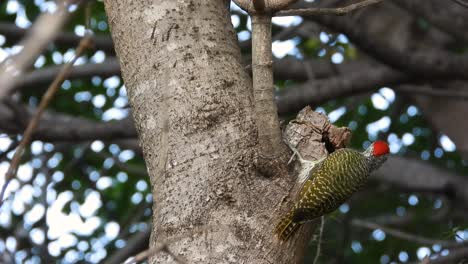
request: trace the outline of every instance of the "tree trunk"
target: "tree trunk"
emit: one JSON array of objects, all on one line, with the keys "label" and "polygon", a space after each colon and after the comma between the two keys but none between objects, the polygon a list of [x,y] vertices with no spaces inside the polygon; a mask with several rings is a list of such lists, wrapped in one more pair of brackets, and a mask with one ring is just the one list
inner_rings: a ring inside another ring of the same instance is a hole
[{"label": "tree trunk", "polygon": [[[237,44],[236,34],[231,24],[227,1],[167,0],[152,1],[106,0],[105,6],[128,94],[151,182],[154,200],[152,233],[150,247],[168,241],[170,251],[192,263],[294,263],[300,261],[307,243],[303,243],[308,236],[305,231],[290,242],[281,244],[273,235],[273,228],[290,202],[287,198],[293,181],[286,174],[269,177],[261,175],[255,168],[258,139],[254,118],[251,81],[241,65],[241,54]],[[161,252],[152,258],[152,263],[175,263],[171,256]],[[204,228],[208,230],[202,234],[193,233]]]}]

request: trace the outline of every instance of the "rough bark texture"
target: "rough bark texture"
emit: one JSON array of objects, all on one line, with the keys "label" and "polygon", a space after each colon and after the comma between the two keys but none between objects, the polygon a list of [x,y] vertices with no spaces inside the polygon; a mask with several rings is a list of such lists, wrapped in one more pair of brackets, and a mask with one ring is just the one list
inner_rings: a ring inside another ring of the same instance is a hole
[{"label": "rough bark texture", "polygon": [[[289,243],[280,244],[271,231],[281,215],[291,205],[289,195],[295,179],[286,172],[282,176],[265,177],[255,169],[258,140],[252,104],[251,83],[241,64],[241,56],[232,26],[226,1],[187,1],[163,0],[157,1],[107,0],[105,5],[132,110],[152,185],[154,201],[153,226],[150,247],[171,239],[169,250],[192,263],[298,263],[302,258],[310,233],[303,232]],[[162,253],[152,258],[151,263],[174,263],[170,256]],[[324,138],[318,137],[311,142],[322,155],[326,153]],[[318,121],[320,129],[310,130],[315,133],[329,127]],[[204,234],[192,234],[203,227],[209,227]],[[320,156],[304,154],[315,159]],[[325,117],[321,122],[328,122]]]}]

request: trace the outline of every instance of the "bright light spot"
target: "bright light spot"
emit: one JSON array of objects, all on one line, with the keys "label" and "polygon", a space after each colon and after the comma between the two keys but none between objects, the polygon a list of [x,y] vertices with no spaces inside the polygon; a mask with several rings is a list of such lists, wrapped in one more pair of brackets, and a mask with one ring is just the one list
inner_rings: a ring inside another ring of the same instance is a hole
[{"label": "bright light spot", "polygon": [[41,55],[36,59],[36,60],[34,64],[34,67],[37,68],[41,68],[43,65],[44,67],[44,65],[46,61],[45,56]]},{"label": "bright light spot", "polygon": [[75,34],[82,37],[83,36],[85,35],[85,31],[86,31],[85,27],[82,25],[77,25],[74,30]]},{"label": "bright light spot", "polygon": [[344,60],[344,56],[340,53],[337,52],[335,53],[331,56],[331,61],[335,64],[341,64],[343,61]]},{"label": "bright light spot", "polygon": [[407,262],[409,257],[407,253],[408,252],[402,251],[401,251],[398,256],[399,260],[402,262]]},{"label": "bright light spot", "polygon": [[97,86],[101,84],[102,80],[99,76],[93,76],[91,79],[92,84],[95,86]]},{"label": "bright light spot", "polygon": [[392,88],[384,87],[380,89],[379,88],[379,92],[389,103],[393,103],[395,99],[395,93]]},{"label": "bright light spot", "polygon": [[332,123],[338,120],[342,115],[346,113],[346,106],[345,108],[344,106],[337,109],[336,109],[328,114],[328,117]]},{"label": "bright light spot", "polygon": [[110,108],[103,113],[102,118],[103,121],[118,120],[120,120],[126,118],[128,115],[128,109]]},{"label": "bright light spot", "polygon": [[289,54],[293,55],[297,50],[295,41],[291,40],[287,40],[285,41],[274,41],[272,44],[272,51],[274,56],[278,58],[282,58],[288,54]]},{"label": "bright light spot", "polygon": [[117,88],[120,84],[120,78],[117,76],[113,76],[106,79],[105,79],[103,84],[105,88],[109,88],[113,89]]},{"label": "bright light spot", "polygon": [[6,49],[1,48],[0,51],[0,62],[3,62],[9,55],[9,53],[4,50]]},{"label": "bright light spot", "polygon": [[25,215],[25,222],[32,225],[34,223],[38,221],[43,217],[45,213],[45,209],[43,205],[39,204],[35,204],[32,209],[28,211]]},{"label": "bright light spot", "polygon": [[64,173],[60,171],[55,171],[52,176],[52,178],[55,182],[59,182],[63,180],[64,178]]},{"label": "bright light spot", "polygon": [[468,241],[468,229],[466,230],[460,230],[456,232],[455,239],[458,242],[464,242]]},{"label": "bright light spot", "polygon": [[106,58],[106,54],[103,51],[99,50],[97,51],[96,51],[94,55],[91,57],[90,61],[94,63],[100,63],[104,62],[105,58]]},{"label": "bright light spot", "polygon": [[48,160],[47,165],[50,168],[54,168],[58,166],[63,158],[63,155],[60,153],[56,153],[52,156],[53,157]]},{"label": "bright light spot", "polygon": [[109,188],[111,185],[112,187],[112,179],[109,177],[102,177],[96,182],[96,186],[99,190],[103,190]]},{"label": "bright light spot", "polygon": [[48,1],[44,3],[40,5],[39,6],[40,10],[41,8],[41,12],[47,12],[52,13],[56,11],[57,7],[56,3],[53,1]]},{"label": "bright light spot", "polygon": [[244,14],[248,14],[236,4],[235,3],[234,1],[231,1],[230,8],[230,10],[236,11],[241,13]]},{"label": "bright light spot", "polygon": [[138,193],[134,193],[131,198],[131,200],[133,204],[139,204],[143,199],[143,195],[141,193],[137,192]]},{"label": "bright light spot", "polygon": [[118,157],[121,162],[126,162],[131,159],[135,156],[135,153],[131,150],[125,150],[121,152]]},{"label": "bright light spot", "polygon": [[5,44],[6,40],[6,38],[2,35],[0,33],[0,46],[3,46]]},{"label": "bright light spot", "polygon": [[349,43],[349,42],[348,38],[344,35],[343,34],[339,34],[337,38],[338,42],[345,44]]},{"label": "bright light spot", "polygon": [[412,206],[414,206],[418,204],[419,202],[419,200],[417,196],[415,195],[410,195],[408,199],[408,203]]},{"label": "bright light spot", "polygon": [[238,34],[238,37],[239,41],[245,41],[249,39],[250,39],[251,35],[252,34],[248,31],[246,30],[242,30],[244,31],[240,31]]},{"label": "bright light spot", "polygon": [[248,15],[246,26],[249,31],[252,31],[251,17],[249,16]]},{"label": "bright light spot", "polygon": [[86,198],[83,204],[79,207],[79,211],[80,215],[86,218],[87,218],[94,215],[99,208],[100,208],[102,204],[99,193],[95,191],[91,191]]},{"label": "bright light spot", "polygon": [[148,184],[143,180],[139,180],[136,185],[136,189],[141,192],[143,192],[143,191],[147,190],[148,186]]},{"label": "bright light spot", "polygon": [[5,152],[10,146],[10,145],[12,142],[9,137],[8,138],[6,134],[1,134],[0,137],[0,151]]},{"label": "bright light spot", "polygon": [[54,51],[52,54],[52,59],[55,64],[59,64],[63,63],[63,57],[61,53],[57,51]]},{"label": "bright light spot", "polygon": [[127,173],[123,172],[118,172],[116,176],[118,181],[124,183],[122,182],[126,182],[128,180],[128,176]]},{"label": "bright light spot", "polygon": [[20,7],[19,3],[15,0],[11,0],[7,2],[6,11],[9,14],[13,14],[17,12],[20,8]]},{"label": "bright light spot", "polygon": [[231,22],[234,28],[237,28],[240,24],[240,19],[238,15],[231,15]]},{"label": "bright light spot", "polygon": [[105,232],[108,239],[111,240],[115,239],[119,233],[120,229],[120,225],[115,222],[109,222],[109,223],[105,225]]},{"label": "bright light spot", "polygon": [[405,133],[402,137],[402,143],[406,146],[412,145],[414,143],[415,139],[415,138],[412,134],[408,133]]},{"label": "bright light spot", "polygon": [[10,236],[6,240],[6,248],[11,252],[15,252],[16,250],[17,243],[15,238]]},{"label": "bright light spot", "polygon": [[328,43],[330,39],[329,35],[328,34],[324,32],[320,32],[319,38],[322,43]]},{"label": "bright light spot", "polygon": [[432,247],[433,251],[438,252],[442,249],[441,245],[439,244],[434,244]]},{"label": "bright light spot", "polygon": [[449,250],[448,249],[444,249],[443,251],[442,249],[441,256],[447,256],[449,254]]},{"label": "bright light spot", "polygon": [[65,234],[61,236],[57,240],[61,248],[67,248],[76,245],[77,241],[77,239],[74,235],[70,234]]},{"label": "bright light spot", "polygon": [[315,112],[321,113],[322,114],[327,115],[327,114],[324,108],[320,107],[317,107],[315,110]]},{"label": "bright light spot", "polygon": [[281,26],[286,27],[295,26],[301,23],[304,20],[299,16],[284,16],[280,17],[273,17],[272,19],[272,23]]},{"label": "bright light spot", "polygon": [[418,113],[418,108],[416,106],[412,105],[410,106],[409,106],[407,110],[407,114],[412,117],[413,116],[417,115]]},{"label": "bright light spot", "polygon": [[446,135],[442,135],[439,139],[439,141],[443,149],[448,152],[454,152],[456,150],[456,146],[452,140],[447,136]]},{"label": "bright light spot", "polygon": [[443,203],[442,204],[442,200],[437,198],[434,203],[434,209],[439,209],[441,208]]},{"label": "bright light spot", "polygon": [[361,243],[358,241],[352,241],[351,246],[352,250],[356,253],[358,253],[362,252],[363,249]]},{"label": "bright light spot", "polygon": [[75,93],[74,98],[75,101],[79,103],[80,102],[86,101],[90,101],[92,97],[92,94],[88,91],[81,91],[83,92],[79,92]]},{"label": "bright light spot", "polygon": [[373,137],[377,136],[377,133],[381,131],[387,131],[390,126],[391,122],[391,119],[387,116],[385,116],[380,119],[372,123],[370,123],[366,126],[366,130],[369,135]]},{"label": "bright light spot", "polygon": [[78,250],[80,250],[82,252],[87,251],[89,249],[89,245],[87,241],[80,241],[77,245]]},{"label": "bright light spot", "polygon": [[30,27],[32,23],[28,19],[25,11],[24,8],[22,8],[18,10],[17,15],[15,22],[16,25],[21,28],[26,28]]},{"label": "bright light spot", "polygon": [[98,152],[102,151],[102,150],[105,146],[103,142],[99,140],[95,140],[97,141],[93,141],[90,147],[91,147],[91,148],[94,152]]},{"label": "bright light spot", "polygon": [[104,95],[100,94],[95,96],[94,96],[92,100],[93,105],[97,108],[101,108],[105,105],[106,101],[106,97]]},{"label": "bright light spot", "polygon": [[60,248],[60,243],[59,245],[58,241],[53,241],[48,244],[48,248],[49,254],[55,257],[59,256],[61,251]]},{"label": "bright light spot", "polygon": [[40,245],[44,242],[45,238],[44,232],[41,229],[37,228],[33,228],[29,233],[29,235],[32,241],[36,244]]},{"label": "bright light spot", "polygon": [[373,95],[372,93],[371,100],[373,105],[375,109],[381,110],[385,110],[388,109],[389,105],[389,102],[379,93],[374,93]]},{"label": "bright light spot", "polygon": [[442,149],[443,148],[437,147],[434,151],[434,156],[437,158],[441,158],[443,156],[444,152]]},{"label": "bright light spot", "polygon": [[124,96],[119,96],[114,102],[114,107],[118,108],[122,108],[128,105],[128,97]]},{"label": "bright light spot", "polygon": [[417,256],[419,260],[421,260],[427,256],[430,256],[431,252],[429,248],[427,247],[420,247],[417,251]]},{"label": "bright light spot", "polygon": [[29,164],[25,164],[20,166],[19,166],[17,174],[18,179],[19,179],[24,182],[29,181],[31,178],[33,173],[33,169]]},{"label": "bright light spot", "polygon": [[385,232],[380,229],[377,229],[372,232],[372,237],[377,241],[381,241],[385,240],[386,236]]}]

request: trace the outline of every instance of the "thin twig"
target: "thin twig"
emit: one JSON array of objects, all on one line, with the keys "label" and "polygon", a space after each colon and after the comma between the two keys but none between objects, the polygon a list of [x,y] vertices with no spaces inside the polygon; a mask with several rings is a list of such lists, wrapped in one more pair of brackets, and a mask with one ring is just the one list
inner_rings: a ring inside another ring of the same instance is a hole
[{"label": "thin twig", "polygon": [[71,61],[64,65],[57,76],[47,90],[40,103],[36,111],[30,121],[23,135],[23,137],[12,159],[5,177],[5,181],[0,194],[0,208],[2,205],[5,192],[11,180],[16,176],[17,170],[21,161],[21,158],[25,148],[30,143],[33,134],[39,123],[39,121],[45,109],[49,104],[57,90],[68,75],[73,65],[76,61],[83,53],[87,49],[91,46],[92,39],[90,34],[87,34],[80,42],[77,48],[74,56]]},{"label": "thin twig", "polygon": [[325,218],[323,215],[321,218],[321,223],[320,227],[318,240],[317,244],[316,253],[313,263],[313,264],[317,264],[320,256],[321,250],[321,245],[323,234],[325,222]]},{"label": "thin twig", "polygon": [[358,219],[353,219],[351,223],[354,226],[360,227],[368,229],[379,229],[386,233],[391,235],[405,240],[427,245],[439,244],[441,247],[450,248],[467,246],[468,242],[460,242],[443,240],[428,238],[413,234],[409,233],[396,229],[383,226],[369,221]]},{"label": "thin twig", "polygon": [[342,7],[330,8],[316,8],[294,9],[285,10],[275,13],[274,16],[303,16],[326,15],[335,15],[340,16],[365,7],[382,2],[384,0],[363,0],[363,1],[346,6]]}]

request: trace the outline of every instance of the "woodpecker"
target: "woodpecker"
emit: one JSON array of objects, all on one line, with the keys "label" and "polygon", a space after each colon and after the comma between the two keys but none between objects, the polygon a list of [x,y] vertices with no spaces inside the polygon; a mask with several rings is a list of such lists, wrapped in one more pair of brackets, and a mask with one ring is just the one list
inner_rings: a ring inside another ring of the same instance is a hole
[{"label": "woodpecker", "polygon": [[292,150],[297,154],[302,167],[306,163],[313,164],[307,172],[297,199],[293,207],[290,211],[277,225],[274,231],[279,239],[285,241],[303,224],[321,216],[334,211],[347,200],[367,182],[368,177],[371,172],[379,168],[386,160],[389,153],[389,147],[387,143],[383,141],[376,141],[369,146],[363,153],[349,148],[340,149],[327,156],[327,157],[315,163],[303,160],[295,149]]}]

